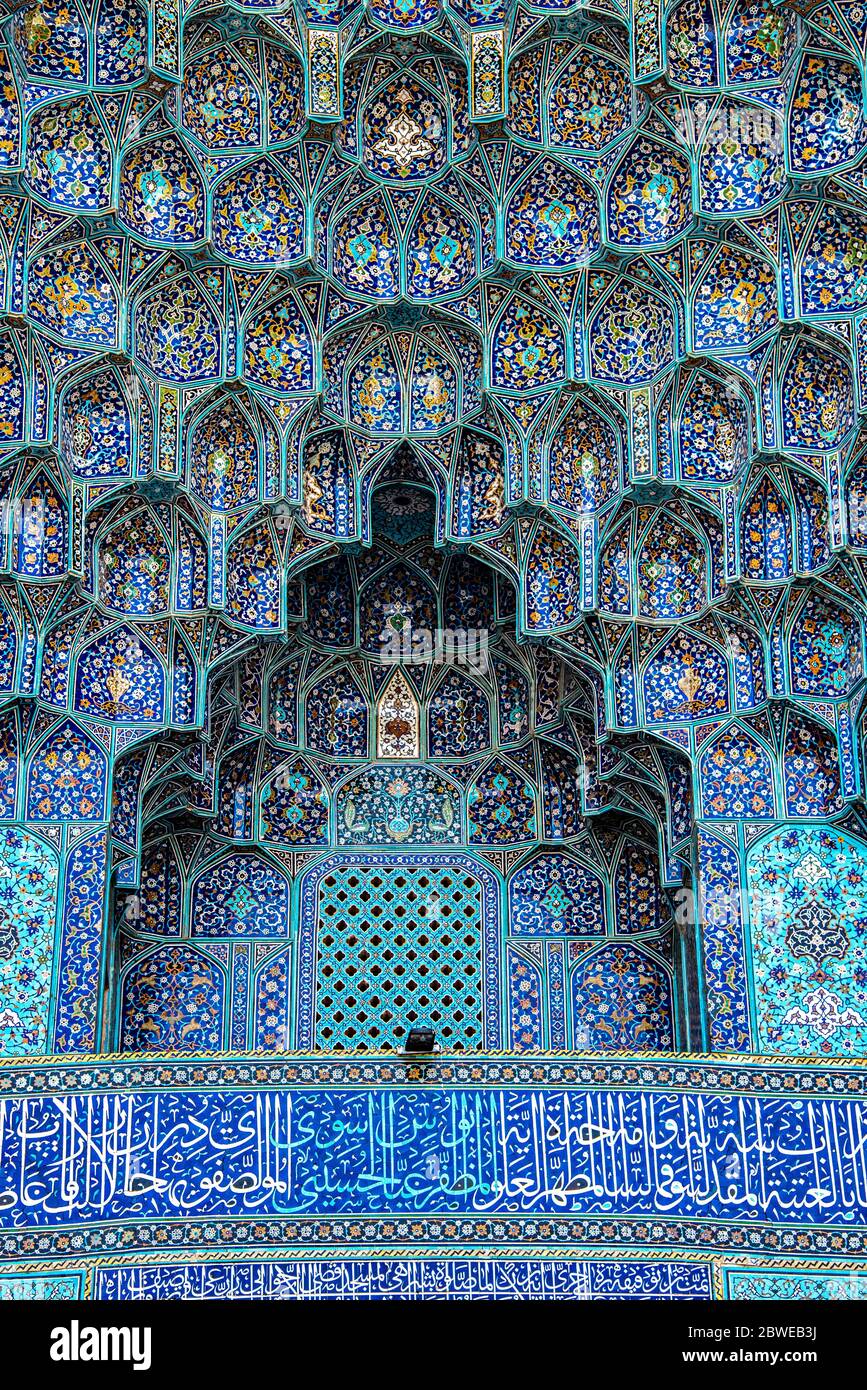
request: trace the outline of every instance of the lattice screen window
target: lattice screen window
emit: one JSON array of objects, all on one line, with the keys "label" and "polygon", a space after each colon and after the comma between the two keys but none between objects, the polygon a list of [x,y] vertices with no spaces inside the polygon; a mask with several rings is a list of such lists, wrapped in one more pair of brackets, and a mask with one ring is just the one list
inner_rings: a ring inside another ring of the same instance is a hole
[{"label": "lattice screen window", "polygon": [[379,1051],[399,1049],[410,1025],[432,1025],[444,1050],[481,1049],[483,1042],[482,1007],[482,887],[472,875],[445,867],[353,868],[339,870],[322,880],[319,893],[315,1044],[322,1049]]}]

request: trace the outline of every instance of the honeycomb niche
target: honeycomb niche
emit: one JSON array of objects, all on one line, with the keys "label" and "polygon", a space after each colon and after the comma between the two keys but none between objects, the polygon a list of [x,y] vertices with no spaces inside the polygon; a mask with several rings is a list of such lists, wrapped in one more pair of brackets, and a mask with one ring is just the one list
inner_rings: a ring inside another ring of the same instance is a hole
[{"label": "honeycomb niche", "polygon": [[[477,0],[193,0],[28,0],[0,20],[0,1188],[0,1298],[264,1298],[839,1299],[865,1287],[867,1210],[860,1144],[867,1086],[867,823],[863,776],[867,558],[867,109],[863,15],[855,4]],[[436,1052],[407,1055],[410,1031],[433,1033]]]}]

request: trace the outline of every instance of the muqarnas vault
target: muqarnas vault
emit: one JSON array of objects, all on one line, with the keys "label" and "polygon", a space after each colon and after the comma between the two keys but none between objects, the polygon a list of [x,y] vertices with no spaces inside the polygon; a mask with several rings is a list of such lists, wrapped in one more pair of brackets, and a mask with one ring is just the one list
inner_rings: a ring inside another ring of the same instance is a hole
[{"label": "muqarnas vault", "polygon": [[[12,1297],[861,1298],[867,1278],[867,831],[862,770],[867,552],[867,9],[851,2],[518,3],[514,0],[246,0],[179,7],[178,0],[37,0],[10,11],[0,25],[0,819],[0,1295]],[[410,1027],[433,1027],[442,1053],[415,1066],[398,1055]]]}]

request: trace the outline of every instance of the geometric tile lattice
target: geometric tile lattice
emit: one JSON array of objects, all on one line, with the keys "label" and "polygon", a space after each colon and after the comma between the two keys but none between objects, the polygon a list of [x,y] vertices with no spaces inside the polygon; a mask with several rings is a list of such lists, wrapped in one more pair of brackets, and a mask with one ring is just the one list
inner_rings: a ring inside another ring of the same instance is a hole
[{"label": "geometric tile lattice", "polygon": [[302,879],[298,974],[299,978],[297,1046],[314,1046],[325,1051],[398,1051],[410,1026],[431,1026],[448,1050],[475,1051],[495,1045],[499,1026],[498,945],[500,929],[496,884],[490,870],[465,855],[382,855],[374,856],[331,856]]},{"label": "geometric tile lattice", "polygon": [[472,877],[452,868],[390,870],[385,866],[374,872],[348,868],[329,874],[319,885],[315,1045],[324,1049],[390,1050],[395,1046],[397,1031],[410,1025],[433,1026],[447,1050],[478,1049],[482,1043],[482,958],[481,885]]}]

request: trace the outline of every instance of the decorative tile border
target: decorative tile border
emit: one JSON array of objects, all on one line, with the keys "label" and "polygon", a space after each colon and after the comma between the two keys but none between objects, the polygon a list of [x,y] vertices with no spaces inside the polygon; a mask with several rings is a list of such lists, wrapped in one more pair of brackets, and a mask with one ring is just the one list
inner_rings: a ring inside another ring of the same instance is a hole
[{"label": "decorative tile border", "polygon": [[412,1244],[415,1259],[425,1243],[466,1246],[481,1254],[491,1245],[539,1242],[648,1249],[675,1257],[683,1251],[862,1258],[867,1254],[867,1110],[863,1063],[838,1071],[811,1064],[779,1066],[764,1059],[683,1060],[669,1056],[637,1059],[437,1060],[428,1064],[287,1057],[278,1063],[241,1057],[193,1064],[175,1058],[8,1066],[0,1069],[0,1252],[9,1260],[157,1251],[202,1252],[221,1247],[260,1256],[295,1245],[338,1248]]},{"label": "decorative tile border", "polygon": [[500,1242],[480,1251],[472,1247],[435,1245],[410,1252],[392,1245],[370,1249],[354,1244],[326,1256],[312,1246],[297,1245],[256,1252],[217,1247],[206,1256],[195,1252],[87,1258],[72,1266],[31,1261],[0,1270],[0,1301],[84,1299],[127,1300],[349,1301],[354,1300],[470,1301],[605,1300],[810,1300],[861,1301],[867,1298],[867,1264],[825,1259],[806,1266],[802,1258],[753,1259],[743,1256],[720,1261],[703,1254],[685,1253],[675,1259],[656,1251],[592,1246],[579,1250],[567,1244],[525,1246],[519,1251]]},{"label": "decorative tile border", "polygon": [[189,1054],[126,1054],[10,1059],[0,1061],[0,1095],[110,1094],[128,1091],[196,1091],[244,1089],[253,1086],[302,1089],[336,1086],[378,1090],[384,1086],[492,1087],[517,1085],[538,1088],[581,1086],[594,1090],[661,1089],[688,1093],[707,1090],[721,1094],[766,1095],[867,1096],[867,1059],[849,1059],[837,1066],[815,1057],[794,1058],[656,1053],[552,1053],[525,1055],[486,1052],[484,1057],[440,1056],[413,1062],[388,1054],[380,1057],[289,1053],[279,1056],[230,1053],[190,1059]]}]

